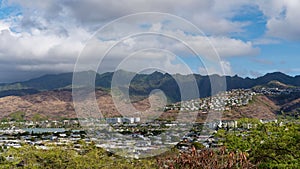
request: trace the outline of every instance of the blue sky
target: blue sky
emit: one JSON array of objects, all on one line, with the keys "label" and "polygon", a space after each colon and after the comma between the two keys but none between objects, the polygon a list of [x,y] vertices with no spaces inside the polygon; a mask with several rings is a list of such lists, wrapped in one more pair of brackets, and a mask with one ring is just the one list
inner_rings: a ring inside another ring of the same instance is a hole
[{"label": "blue sky", "polygon": [[[33,0],[0,0],[0,83],[7,82],[20,81],[51,73],[69,72],[73,71],[78,55],[83,52],[92,37],[99,28],[120,17],[141,12],[158,12],[167,13],[184,18],[205,33],[212,42],[220,57],[219,62],[225,72],[220,72],[219,68],[212,67],[204,68],[202,63],[196,58],[191,56],[180,48],[180,44],[158,38],[127,38],[121,45],[116,47],[109,58],[105,58],[101,66],[101,72],[111,71],[126,58],[124,51],[124,46],[134,53],[132,49],[159,48],[170,51],[174,56],[149,50],[140,53],[139,61],[133,59],[131,64],[123,67],[134,67],[135,65],[152,66],[171,73],[178,73],[187,74],[186,66],[195,73],[205,74],[206,72],[230,75],[238,75],[244,77],[255,77],[263,75],[269,72],[280,71],[293,76],[300,74],[299,64],[300,60],[300,26],[299,17],[300,2],[296,0],[283,1],[279,0],[268,1],[248,0],[241,1],[231,0],[225,2],[220,0],[207,0],[199,1],[195,0],[164,2],[158,1],[134,0],[129,4],[124,2],[96,1],[92,0],[80,1],[62,0],[43,1]],[[210,60],[212,56],[205,45],[203,39],[203,35],[185,30],[184,24],[179,25],[176,21],[171,22],[161,21],[154,17],[144,17],[142,22],[125,22],[119,24],[120,28],[112,29],[101,35],[103,39],[98,42],[98,46],[92,54],[103,52],[119,39],[104,39],[113,35],[119,38],[129,32],[133,33],[148,30],[171,34],[179,37],[201,53],[205,60]],[[84,60],[88,70],[89,62],[95,61],[88,54]],[[141,25],[134,27],[137,23]],[[178,60],[175,56],[180,56]]]},{"label": "blue sky", "polygon": [[1,5],[2,3],[1,8],[0,15],[0,19],[3,19],[10,16],[12,12],[13,13],[16,9],[16,7],[14,6],[6,6],[2,0],[0,0]]}]

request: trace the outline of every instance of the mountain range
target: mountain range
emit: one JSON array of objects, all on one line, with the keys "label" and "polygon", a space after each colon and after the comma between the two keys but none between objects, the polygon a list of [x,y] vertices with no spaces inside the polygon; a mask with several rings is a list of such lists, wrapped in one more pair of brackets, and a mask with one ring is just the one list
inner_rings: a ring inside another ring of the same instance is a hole
[{"label": "mountain range", "polygon": [[[248,89],[259,86],[285,87],[294,87],[300,86],[300,76],[293,77],[280,72],[269,73],[263,76],[256,78],[244,78],[237,76],[221,76],[217,75],[203,76],[198,74],[182,75],[179,74],[171,75],[167,73],[155,72],[148,74],[136,74],[121,70],[115,72],[109,72],[101,74],[91,71],[81,72],[77,73],[82,77],[95,76],[95,88],[110,89],[113,76],[117,76],[118,79],[134,77],[131,81],[129,88],[129,92],[131,96],[147,96],[155,89],[161,89],[166,95],[169,102],[177,102],[182,100],[179,87],[178,82],[182,85],[190,83],[194,78],[198,86],[199,93],[200,97],[207,97],[213,94],[211,91],[211,80],[215,83],[226,81],[226,90],[239,89]],[[22,96],[30,94],[34,94],[45,91],[62,90],[71,90],[72,86],[73,73],[61,73],[63,74],[44,75],[44,76],[26,81],[7,84],[0,84],[0,97],[11,96]],[[194,98],[185,98],[189,100]]]},{"label": "mountain range", "polygon": [[[169,102],[176,102],[181,101],[180,91],[177,82],[183,85],[190,82],[194,78],[197,83],[199,92],[201,97],[206,97],[211,95],[211,86],[210,81],[219,82],[226,80],[227,85],[226,90],[238,89],[263,88],[296,88],[300,86],[300,76],[292,77],[279,72],[269,73],[261,77],[252,79],[235,76],[221,76],[217,75],[203,76],[197,74],[189,75],[179,75],[181,74],[171,75],[166,73],[154,72],[150,74],[135,74],[131,72],[121,71],[100,74],[90,71],[77,73],[83,78],[82,85],[87,77],[95,76],[96,96],[98,105],[101,106],[102,114],[106,117],[111,117],[120,115],[115,106],[110,93],[110,86],[114,75],[121,85],[120,90],[126,90],[126,82],[121,80],[130,77],[134,77],[131,81],[129,88],[129,92],[134,106],[138,111],[142,111],[147,110],[150,106],[149,102],[147,98],[152,90],[159,89],[165,93]],[[47,119],[76,118],[76,114],[74,110],[72,99],[72,85],[73,73],[61,73],[63,74],[48,75],[22,82],[6,84],[0,84],[0,119],[9,117],[17,112],[24,112],[26,119],[42,118]],[[235,119],[243,117],[270,118],[275,118],[276,114],[291,116],[299,115],[294,113],[300,111],[300,91],[285,95],[257,96],[251,104],[245,107],[235,109],[225,114],[224,119]],[[165,112],[165,116],[169,118],[175,115],[171,112]],[[185,98],[189,100],[194,98]]]}]

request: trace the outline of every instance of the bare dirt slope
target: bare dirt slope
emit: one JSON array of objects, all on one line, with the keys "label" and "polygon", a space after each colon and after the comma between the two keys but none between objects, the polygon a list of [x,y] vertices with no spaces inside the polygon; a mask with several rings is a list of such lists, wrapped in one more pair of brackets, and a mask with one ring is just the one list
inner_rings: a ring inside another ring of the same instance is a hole
[{"label": "bare dirt slope", "polygon": [[[22,96],[11,96],[0,98],[0,118],[4,118],[17,111],[25,112],[26,119],[31,119],[36,113],[48,119],[74,118],[78,117],[74,110],[71,91],[50,91],[48,92],[42,92],[37,94]],[[148,99],[146,99],[133,103],[133,107],[130,108],[126,105],[120,105],[116,107],[111,95],[105,91],[97,90],[96,95],[98,105],[101,112],[104,117],[109,117],[120,116],[120,112],[124,116],[137,116],[151,118],[158,118],[175,119],[176,114],[178,113],[169,111],[164,113],[158,111],[162,101],[156,98],[152,99],[154,106],[150,104]],[[264,119],[271,119],[276,117],[276,113],[283,107],[277,105],[274,101],[265,96],[261,95],[256,97],[248,106],[236,107],[229,111],[223,112],[222,119],[236,119],[246,117]],[[199,112],[199,121],[205,120],[207,115]],[[285,105],[285,107],[293,107],[294,104],[298,104],[299,100],[289,103],[292,105]]]},{"label": "bare dirt slope", "polygon": [[[31,119],[36,113],[48,119],[74,118],[78,117],[74,109],[74,104],[72,100],[72,91],[50,91],[48,92],[42,92],[37,94],[22,96],[9,96],[0,98],[0,118],[8,117],[12,113],[20,111],[21,112],[25,112],[26,119]],[[145,112],[143,113],[139,113],[138,116],[142,116],[146,114],[150,114],[155,111],[157,111],[159,106],[161,106],[161,101],[154,97],[154,99],[151,97],[154,104],[151,108],[150,102],[146,99],[133,103],[132,107],[128,106],[129,103],[123,105],[112,99],[112,96],[105,91],[97,90],[96,93],[97,103],[99,108],[101,112],[104,117],[111,117],[123,115],[129,117],[136,116],[136,112]],[[115,106],[117,103],[118,107]]]},{"label": "bare dirt slope", "polygon": [[50,119],[66,118],[70,118],[75,117],[75,114],[71,100],[71,92],[65,91],[56,92],[52,91],[50,92],[43,92],[38,94],[22,96],[11,96],[0,98],[0,118],[6,117],[10,114],[19,111],[26,113],[25,117],[29,119],[33,117],[34,114],[39,114],[44,117],[48,117]]},{"label": "bare dirt slope", "polygon": [[276,114],[279,110],[280,108],[281,107],[277,105],[271,100],[268,97],[261,95],[260,96],[253,97],[255,98],[246,106],[238,107],[234,108],[230,111],[224,113],[223,118],[226,119],[236,119],[245,117],[249,118],[268,119],[272,119],[276,118]]}]

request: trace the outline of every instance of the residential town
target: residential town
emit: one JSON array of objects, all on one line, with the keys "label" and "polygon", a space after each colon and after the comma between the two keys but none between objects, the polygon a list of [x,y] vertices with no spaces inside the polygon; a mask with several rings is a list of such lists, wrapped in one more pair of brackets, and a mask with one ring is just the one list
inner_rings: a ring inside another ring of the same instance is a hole
[{"label": "residential town", "polygon": [[172,104],[165,107],[165,111],[171,110],[190,111],[197,111],[199,110],[206,114],[208,110],[217,111],[224,111],[229,110],[233,107],[247,106],[246,105],[254,98],[252,97],[256,95],[256,93],[249,89],[245,90],[241,89],[238,89],[234,90],[222,92],[214,96],[206,98],[202,98],[188,101],[184,101],[179,103]]},{"label": "residential town", "polygon": [[264,87],[256,89],[255,88],[255,92],[266,95],[287,95],[293,93],[298,93],[300,92],[300,88],[296,87],[291,88],[287,88],[281,89],[276,87],[274,88],[269,88]]},{"label": "residential town", "polygon": [[[126,150],[131,151],[133,157],[139,157],[141,154],[149,152],[158,148],[175,146],[182,151],[188,150],[193,143],[200,143],[205,147],[216,147],[221,146],[214,134],[220,129],[233,130],[247,130],[253,127],[252,124],[238,124],[238,121],[222,121],[218,121],[213,121],[202,124],[195,124],[192,126],[182,123],[158,122],[150,124],[134,122],[132,123],[115,123],[113,126],[113,131],[105,129],[99,130],[81,130],[61,128],[24,128],[22,129],[13,127],[0,130],[0,145],[1,149],[18,148],[26,144],[33,145],[37,148],[42,149],[48,149],[54,146],[63,146],[80,151],[81,142],[88,144],[95,144],[96,146],[104,148],[113,152],[116,152],[120,150]],[[261,123],[272,122],[277,123],[277,120],[261,120]],[[111,125],[107,125],[106,127],[111,127]],[[63,120],[60,124],[64,124]],[[111,122],[111,119],[107,121]],[[283,125],[281,122],[279,125]]]},{"label": "residential town", "polygon": [[[113,118],[95,119],[68,119],[51,121],[47,120],[41,121],[2,121],[0,124],[0,145],[1,149],[18,148],[24,145],[29,144],[41,149],[48,149],[54,146],[63,146],[80,151],[81,143],[92,144],[110,151],[115,152],[127,150],[131,157],[137,158],[144,154],[151,152],[164,147],[172,147],[176,146],[179,150],[184,151],[194,144],[199,143],[205,147],[216,147],[221,146],[214,134],[220,129],[233,130],[247,130],[254,127],[249,123],[238,124],[238,120],[214,120],[203,123],[196,123],[191,124],[182,122],[163,120],[157,120],[150,122],[141,122],[141,117],[111,117]],[[184,111],[198,111],[202,113],[207,113],[211,110],[216,111],[227,111],[235,107],[247,106],[258,93],[248,90],[237,90],[227,91],[208,98],[197,99],[169,105],[165,107],[165,111],[173,110]],[[273,122],[277,123],[277,121],[272,119],[261,119],[260,123]]]}]

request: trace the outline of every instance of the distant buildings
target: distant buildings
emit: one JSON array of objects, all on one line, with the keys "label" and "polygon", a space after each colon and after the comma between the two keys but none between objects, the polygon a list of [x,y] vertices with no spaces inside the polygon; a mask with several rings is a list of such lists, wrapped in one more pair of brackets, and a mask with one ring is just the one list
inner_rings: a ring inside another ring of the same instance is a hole
[{"label": "distant buildings", "polygon": [[234,107],[246,106],[253,98],[253,96],[257,94],[256,93],[250,90],[249,90],[238,89],[234,90],[223,92],[211,97],[198,99],[191,100],[187,101],[183,101],[179,103],[168,105],[163,109],[166,111],[170,110],[191,111],[201,111],[206,112],[210,110],[217,111],[227,111]]},{"label": "distant buildings", "polygon": [[285,89],[275,88],[267,88],[263,87],[261,88],[255,89],[255,92],[266,95],[284,95],[293,93],[300,92],[300,88],[289,88]]},{"label": "distant buildings", "polygon": [[140,117],[117,117],[113,118],[106,118],[106,122],[110,124],[114,124],[129,123],[127,124],[139,123],[140,121]]}]

